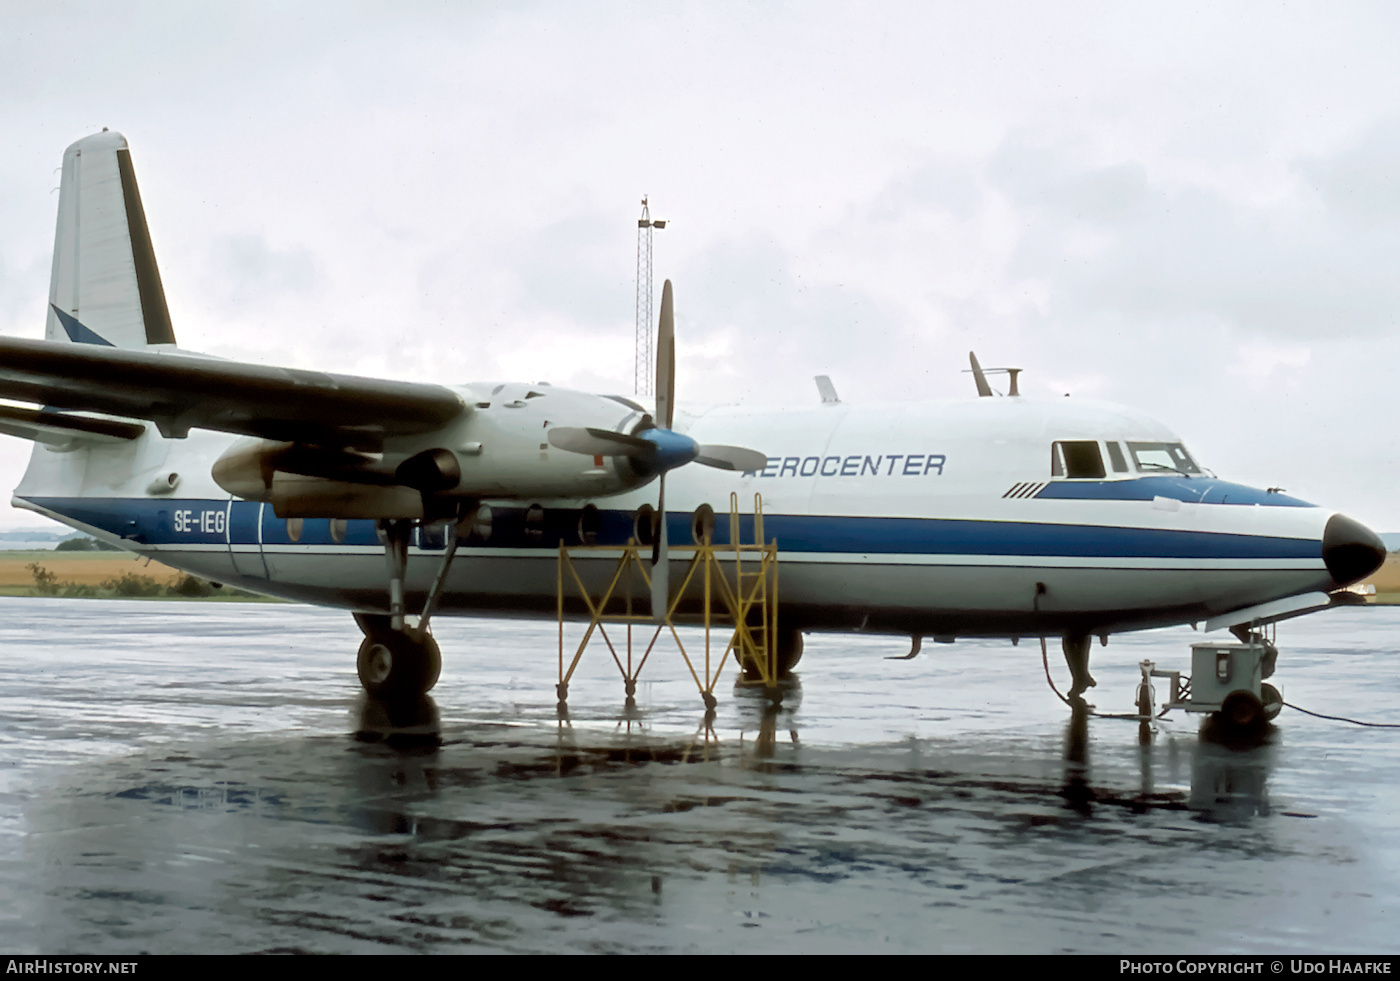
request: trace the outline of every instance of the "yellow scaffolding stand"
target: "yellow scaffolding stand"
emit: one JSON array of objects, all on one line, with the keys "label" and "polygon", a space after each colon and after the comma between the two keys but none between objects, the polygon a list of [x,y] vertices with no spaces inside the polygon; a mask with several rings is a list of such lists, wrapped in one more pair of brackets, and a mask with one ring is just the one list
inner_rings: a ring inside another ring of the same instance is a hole
[{"label": "yellow scaffolding stand", "polygon": [[[636,690],[636,681],[663,632],[669,630],[708,710],[717,705],[713,689],[732,651],[742,670],[741,684],[761,685],[774,700],[780,697],[777,666],[778,610],[778,543],[764,541],[761,494],[754,494],[753,543],[743,544],[737,493],[730,493],[729,544],[715,546],[711,528],[697,544],[669,547],[670,554],[689,557],[688,567],[660,617],[635,610],[634,588],[640,582],[645,607],[650,607],[650,556],[642,559],[642,547],[632,538],[623,546],[559,546],[557,589],[559,636],[559,678],[557,689],[560,709],[566,706],[569,682],[595,633],[602,638],[623,678],[626,697],[631,703]],[[589,617],[587,630],[565,669],[565,598],[570,585],[583,600]],[[594,557],[616,554],[616,567],[604,592],[594,599],[575,565],[575,556]],[[698,670],[675,628],[678,620],[683,624],[703,625],[705,642],[703,671]],[[711,629],[732,623],[728,642],[716,661],[712,656]],[[634,667],[633,628],[646,626],[656,628]],[[625,660],[607,632],[607,625],[626,626]],[[697,610],[685,602],[687,590],[698,578],[702,593]]]}]

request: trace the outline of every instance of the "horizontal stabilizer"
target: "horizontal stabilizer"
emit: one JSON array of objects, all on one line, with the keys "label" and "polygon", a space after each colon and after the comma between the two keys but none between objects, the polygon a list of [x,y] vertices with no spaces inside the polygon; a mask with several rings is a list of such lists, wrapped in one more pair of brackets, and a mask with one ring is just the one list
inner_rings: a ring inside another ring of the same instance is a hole
[{"label": "horizontal stabilizer", "polygon": [[145,427],[137,423],[122,420],[92,418],[51,411],[44,411],[14,406],[0,405],[0,433],[31,440],[53,446],[68,446],[75,442],[106,443],[119,443],[136,439],[145,432]]}]

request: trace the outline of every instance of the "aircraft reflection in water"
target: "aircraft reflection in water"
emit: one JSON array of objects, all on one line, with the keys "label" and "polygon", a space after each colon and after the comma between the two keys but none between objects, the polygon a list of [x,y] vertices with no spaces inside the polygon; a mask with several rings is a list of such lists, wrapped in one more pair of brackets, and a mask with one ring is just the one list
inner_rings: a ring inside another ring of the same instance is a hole
[{"label": "aircraft reflection in water", "polygon": [[1158,772],[1163,766],[1162,755],[1166,755],[1167,783],[1180,783],[1180,747],[1174,739],[1164,748],[1155,746],[1148,721],[1139,723],[1141,754],[1141,785],[1136,795],[1103,794],[1091,788],[1088,720],[1093,711],[1081,700],[1073,705],[1065,739],[1065,785],[1063,793],[1067,805],[1087,817],[1097,804],[1108,803],[1138,809],[1161,808],[1188,809],[1213,821],[1237,821],[1270,814],[1265,785],[1272,763],[1272,742],[1277,733],[1271,724],[1241,732],[1219,720],[1206,720],[1196,739],[1190,741],[1190,794],[1184,801],[1179,791],[1157,792]]},{"label": "aircraft reflection in water", "polygon": [[[1237,731],[1207,722],[1196,738],[1169,740],[1166,746],[1142,743],[1139,788],[1094,785],[1088,725],[1092,710],[1081,701],[1074,705],[1065,731],[1063,784],[1058,787],[996,773],[950,772],[944,768],[922,773],[914,766],[898,778],[910,799],[935,807],[941,798],[965,796],[969,791],[1010,795],[1019,804],[1041,800],[1053,807],[1030,818],[1032,823],[1063,823],[1069,816],[1055,813],[1061,807],[1087,819],[1103,808],[1141,814],[1152,810],[1190,811],[1212,821],[1234,823],[1271,814],[1266,788],[1276,731],[1270,726],[1242,740]],[[663,738],[650,731],[646,713],[626,711],[614,720],[614,739],[589,745],[596,736],[584,735],[582,743],[566,716],[561,717],[552,753],[530,740],[540,751],[533,763],[517,761],[514,768],[562,777],[623,766],[733,762],[763,771],[775,759],[785,773],[824,771],[820,750],[805,765],[785,760],[782,746],[801,747],[796,703],[791,698],[781,706],[750,692],[740,694],[739,741],[721,740],[707,721],[688,739]],[[382,743],[419,776],[408,782],[430,787],[437,779],[430,775],[441,739],[439,712],[431,697],[386,703],[366,695],[359,705],[357,738],[362,742]],[[1180,787],[1183,767],[1189,770],[1189,794],[1176,789],[1157,790],[1159,782]],[[841,780],[861,780],[858,769],[841,767]],[[868,776],[883,783],[892,777],[876,768]],[[398,827],[411,819],[389,820]],[[919,740],[910,743],[917,758]]]},{"label": "aircraft reflection in water", "polygon": [[[865,631],[914,637],[1061,637],[1078,696],[1093,683],[1087,667],[1091,637],[1200,620],[1249,640],[1257,626],[1335,604],[1329,593],[1372,572],[1385,555],[1380,539],[1355,521],[1288,496],[1222,481],[1201,468],[1170,429],[1132,410],[1069,399],[1036,400],[995,396],[974,359],[978,399],[850,407],[826,385],[824,403],[803,409],[677,408],[674,388],[673,303],[669,282],[662,298],[655,404],[525,383],[441,385],[380,380],[235,363],[178,349],[125,138],[106,130],[76,143],[65,152],[45,340],[0,339],[0,396],[32,406],[0,405],[0,430],[36,442],[13,503],[193,574],[268,594],[352,611],[365,636],[356,658],[361,682],[372,695],[412,698],[434,687],[442,662],[430,629],[433,614],[555,616],[557,547],[583,543],[652,545],[652,609],[667,602],[672,541],[687,541],[716,505],[762,494],[766,534],[780,545],[779,668],[797,663],[804,631]],[[601,593],[615,559],[575,559],[587,586]],[[699,597],[685,594],[677,615],[694,616]],[[1258,680],[1244,709],[1258,715]]]}]

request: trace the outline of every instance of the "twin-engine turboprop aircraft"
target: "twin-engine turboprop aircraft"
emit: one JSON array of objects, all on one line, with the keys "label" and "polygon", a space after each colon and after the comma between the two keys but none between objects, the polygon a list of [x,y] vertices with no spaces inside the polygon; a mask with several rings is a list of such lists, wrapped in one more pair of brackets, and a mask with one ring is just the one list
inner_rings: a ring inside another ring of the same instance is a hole
[{"label": "twin-engine turboprop aircraft", "polygon": [[[997,398],[865,406],[842,405],[827,382],[822,403],[783,411],[722,406],[685,412],[674,404],[671,284],[663,294],[656,405],[533,384],[436,385],[371,379],[230,362],[191,354],[177,348],[125,138],[103,130],[65,152],[45,341],[0,338],[0,397],[29,405],[0,405],[0,431],[36,442],[14,503],[190,573],[262,593],[348,609],[366,634],[357,659],[361,681],[370,693],[413,695],[433,687],[441,660],[429,629],[432,614],[555,616],[559,543],[654,544],[654,606],[667,594],[668,541],[690,540],[693,514],[761,493],[766,534],[778,542],[782,565],[780,660],[790,668],[800,654],[803,630],[864,631],[945,639],[961,636],[1062,637],[1079,693],[1087,686],[1091,636],[1196,621],[1227,627],[1263,623],[1328,606],[1331,592],[1372,572],[1385,556],[1381,540],[1354,520],[1290,497],[1222,481],[1199,466],[1171,430],[1130,410],[1073,399]],[[613,559],[576,559],[586,580],[611,575]],[[979,396],[993,392],[973,359]]]}]

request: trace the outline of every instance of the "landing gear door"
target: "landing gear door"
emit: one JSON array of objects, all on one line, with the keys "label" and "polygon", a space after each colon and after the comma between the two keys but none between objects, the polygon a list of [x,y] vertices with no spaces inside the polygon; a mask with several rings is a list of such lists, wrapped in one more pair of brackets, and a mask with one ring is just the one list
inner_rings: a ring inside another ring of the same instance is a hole
[{"label": "landing gear door", "polygon": [[226,523],[228,545],[234,570],[237,574],[251,578],[268,579],[269,575],[262,554],[262,511],[265,506],[262,502],[253,502],[230,499]]}]

